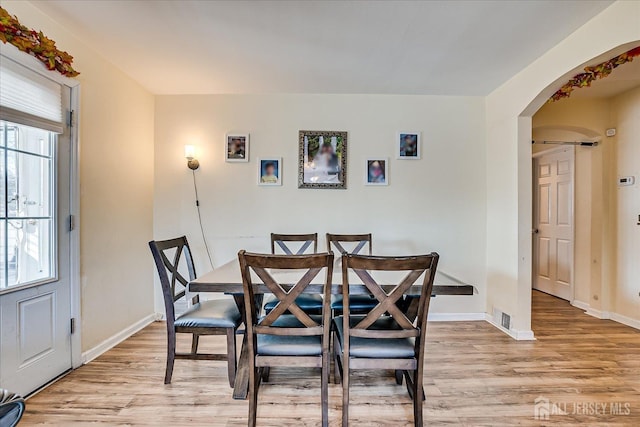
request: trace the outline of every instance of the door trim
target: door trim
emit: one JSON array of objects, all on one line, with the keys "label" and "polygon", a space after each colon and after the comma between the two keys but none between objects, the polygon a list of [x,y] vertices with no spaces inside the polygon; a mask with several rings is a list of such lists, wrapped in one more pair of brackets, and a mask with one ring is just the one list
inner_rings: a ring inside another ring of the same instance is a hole
[{"label": "door trim", "polygon": [[[532,154],[532,159],[536,159],[544,155],[554,154],[562,151],[566,149],[572,150],[571,149],[570,147],[573,147],[574,159],[575,157],[575,146],[562,145],[564,146],[562,146],[557,147],[537,152]],[[574,163],[574,167],[575,169],[575,165]]]},{"label": "door trim", "polygon": [[71,336],[71,364],[73,369],[80,367],[82,363],[82,336],[80,266],[80,237],[79,233],[80,215],[80,177],[79,173],[80,153],[79,123],[80,109],[80,82],[76,79],[68,78],[54,71],[48,71],[39,60],[19,50],[14,45],[2,44],[0,54],[35,72],[70,88],[71,93],[70,108],[74,113],[73,118],[74,122],[70,128],[70,190],[69,194],[70,204],[70,213],[75,217],[76,228],[70,232],[70,265],[69,273],[71,301],[71,316],[78,326]]},{"label": "door trim", "polygon": [[[575,177],[576,163],[575,146],[567,146],[565,145],[532,154],[532,188],[532,222],[531,233],[533,234],[538,222],[537,214],[537,193],[538,169],[536,166],[539,158],[545,155],[551,155],[566,151],[570,153],[572,160],[571,180],[572,204],[571,214],[572,218],[572,252],[571,250],[572,259],[570,273],[571,278],[570,297],[569,301],[572,305],[575,300],[575,259],[576,247],[575,243],[576,233],[575,212],[576,206]],[[535,239],[532,235],[531,243],[532,259],[531,280],[531,289],[534,290],[535,276],[537,269],[537,255],[535,245]]]}]

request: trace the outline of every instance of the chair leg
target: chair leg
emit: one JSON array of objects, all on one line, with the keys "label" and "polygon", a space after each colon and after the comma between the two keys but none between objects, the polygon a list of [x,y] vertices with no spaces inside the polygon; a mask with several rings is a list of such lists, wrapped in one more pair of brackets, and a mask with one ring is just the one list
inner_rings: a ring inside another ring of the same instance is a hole
[{"label": "chair leg", "polygon": [[403,371],[401,370],[395,370],[395,376],[396,382],[398,385],[402,385],[403,381]]},{"label": "chair leg", "polygon": [[342,369],[343,397],[342,420],[342,427],[348,427],[349,411],[349,383],[350,375],[347,357],[343,357]]},{"label": "chair leg", "polygon": [[167,352],[166,369],[164,383],[169,385],[171,382],[174,364],[175,359],[176,345],[176,335],[175,330],[169,330],[167,336]]},{"label": "chair leg", "polygon": [[321,392],[322,418],[322,427],[328,427],[328,388],[330,373],[330,354],[328,350],[323,354],[322,367]]},{"label": "chair leg", "polygon": [[197,354],[197,352],[199,341],[199,335],[195,334],[192,335],[192,340],[191,353],[193,354]]},{"label": "chair leg", "polygon": [[237,368],[236,345],[236,332],[234,328],[229,328],[227,331],[227,354],[228,374],[228,378],[230,387],[234,387]]},{"label": "chair leg", "polygon": [[424,398],[423,383],[422,374],[419,369],[414,372],[414,382],[413,387],[414,397],[413,401],[414,411],[414,425],[417,427],[423,427],[423,404]]},{"label": "chair leg", "polygon": [[257,397],[259,384],[259,380],[260,374],[259,370],[252,365],[250,368],[249,375],[249,388],[248,392],[249,402],[248,427],[256,427],[257,409]]},{"label": "chair leg", "polygon": [[334,334],[333,352],[334,364],[334,384],[340,384],[342,375],[339,348],[338,338],[336,334]]},{"label": "chair leg", "polygon": [[262,373],[261,378],[265,383],[269,381],[270,367],[265,367],[263,368],[262,369]]}]

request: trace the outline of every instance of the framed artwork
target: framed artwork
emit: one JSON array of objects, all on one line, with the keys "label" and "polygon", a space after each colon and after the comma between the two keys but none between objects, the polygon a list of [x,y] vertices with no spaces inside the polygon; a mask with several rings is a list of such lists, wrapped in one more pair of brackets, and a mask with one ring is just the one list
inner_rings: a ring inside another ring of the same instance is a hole
[{"label": "framed artwork", "polygon": [[278,186],[282,185],[282,158],[274,157],[270,157],[268,158],[262,158],[258,159],[258,185],[263,186]]},{"label": "framed artwork", "polygon": [[421,149],[420,132],[413,132],[403,131],[397,133],[396,146],[397,158],[404,160],[417,160],[421,158]]},{"label": "framed artwork", "polygon": [[226,162],[249,162],[249,134],[227,134],[225,142],[225,158]]},{"label": "framed artwork", "polygon": [[365,185],[378,186],[384,186],[388,185],[388,168],[389,160],[386,158],[380,158],[377,157],[373,158],[368,158],[366,161],[366,168]]},{"label": "framed artwork", "polygon": [[347,132],[341,131],[299,131],[299,155],[298,188],[316,188],[345,189],[347,172]]}]

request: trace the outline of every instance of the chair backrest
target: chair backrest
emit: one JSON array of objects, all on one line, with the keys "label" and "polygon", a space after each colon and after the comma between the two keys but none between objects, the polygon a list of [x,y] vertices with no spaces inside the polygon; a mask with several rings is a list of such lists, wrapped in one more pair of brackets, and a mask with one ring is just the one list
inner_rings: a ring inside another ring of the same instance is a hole
[{"label": "chair backrest", "polygon": [[21,419],[25,409],[25,400],[20,396],[3,389],[0,389],[0,426],[12,427],[17,425]]},{"label": "chair backrest", "polygon": [[[271,233],[271,253],[276,255],[276,245],[287,255],[301,255],[305,253],[313,243],[313,253],[317,253],[317,249],[318,237],[317,233],[305,234],[281,234]],[[295,253],[293,251],[285,242],[302,242],[302,245],[297,249]]]},{"label": "chair backrest", "polygon": [[[337,249],[340,255],[345,253],[354,254],[359,254],[362,249],[368,244],[368,255],[372,254],[372,233],[364,234],[333,234],[327,233],[326,238],[327,250],[331,252],[333,250],[332,246]],[[343,245],[345,243],[352,243],[356,245],[350,250],[346,250]]]},{"label": "chair backrest", "polygon": [[[368,256],[345,254],[342,259],[343,289],[344,335],[344,349],[348,352],[349,336],[365,338],[400,338],[415,337],[416,355],[423,350],[422,344],[425,338],[427,317],[439,256],[436,252],[427,255],[396,257]],[[369,292],[378,300],[378,304],[372,309],[356,324],[352,326],[349,321],[349,270],[353,271],[366,287]],[[403,295],[407,293],[421,276],[423,276],[422,285],[415,324],[413,320],[407,317],[398,304]],[[407,272],[406,276],[397,284],[382,286],[371,276],[377,271],[388,271]],[[387,330],[381,329],[367,329],[379,319],[387,314],[392,317],[399,328]]]},{"label": "chair backrest", "polygon": [[[186,299],[188,282],[196,278],[196,273],[190,248],[186,236],[162,241],[150,241],[149,245],[155,262],[162,288],[168,326],[174,322],[175,318],[175,303],[182,298]],[[189,279],[185,278],[179,271],[180,262],[183,256],[186,263]],[[192,299],[192,303],[198,303],[200,298],[196,294]]]},{"label": "chair backrest", "polygon": [[[247,334],[255,338],[255,334],[290,335],[323,335],[328,341],[330,320],[330,300],[333,266],[333,255],[328,253],[304,255],[273,255],[249,253],[241,250],[238,255],[242,274],[246,316]],[[324,297],[322,315],[322,321],[319,323],[302,310],[296,303],[296,299],[324,269],[326,273],[324,279],[315,281],[315,285],[322,283]],[[257,318],[257,309],[253,286],[252,271],[278,300],[278,304],[262,319]],[[304,327],[293,328],[273,327],[274,322],[285,313],[294,315]],[[302,272],[279,272],[287,283],[279,283],[271,273],[275,270],[306,270]],[[295,284],[290,283],[297,279]]]}]

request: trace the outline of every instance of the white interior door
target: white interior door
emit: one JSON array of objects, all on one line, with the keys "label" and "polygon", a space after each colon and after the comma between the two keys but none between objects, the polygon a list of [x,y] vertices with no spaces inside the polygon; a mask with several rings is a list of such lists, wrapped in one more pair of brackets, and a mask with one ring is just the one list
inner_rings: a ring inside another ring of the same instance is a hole
[{"label": "white interior door", "polygon": [[573,146],[554,150],[549,153],[541,153],[534,160],[534,226],[533,235],[534,249],[533,288],[569,301],[573,300],[574,227],[574,149]]},{"label": "white interior door", "polygon": [[[70,210],[70,131],[65,125],[63,134],[0,120],[0,173],[2,181],[0,191],[0,350],[0,386],[25,396],[70,369],[72,365],[71,340],[70,237],[68,221]],[[63,87],[63,107],[69,103],[70,89]]]}]

